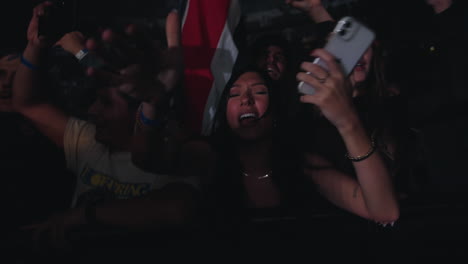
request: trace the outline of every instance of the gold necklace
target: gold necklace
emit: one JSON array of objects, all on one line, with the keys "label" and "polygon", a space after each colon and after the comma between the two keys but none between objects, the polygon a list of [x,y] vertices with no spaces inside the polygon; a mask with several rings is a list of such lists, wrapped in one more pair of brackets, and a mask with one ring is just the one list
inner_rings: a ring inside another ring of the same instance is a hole
[{"label": "gold necklace", "polygon": [[[270,176],[272,172],[272,170],[269,171],[269,172],[263,175],[257,177],[258,180],[266,179],[266,178],[270,177]],[[247,177],[251,176],[248,173],[244,172],[242,172],[243,176]]]}]

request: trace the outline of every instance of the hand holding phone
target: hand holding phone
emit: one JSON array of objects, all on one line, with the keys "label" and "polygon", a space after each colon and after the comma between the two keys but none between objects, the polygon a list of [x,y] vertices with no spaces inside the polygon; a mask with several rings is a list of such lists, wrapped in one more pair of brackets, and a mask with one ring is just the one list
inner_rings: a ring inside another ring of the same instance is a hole
[{"label": "hand holding phone", "polygon": [[[345,75],[348,76],[352,71],[359,60],[371,44],[375,37],[375,33],[357,20],[355,18],[347,16],[339,20],[332,33],[324,49],[330,52],[337,60],[340,64]],[[303,94],[308,94],[310,95],[315,93],[315,88],[305,82],[300,82],[298,85],[298,91]],[[313,62],[327,70],[327,66],[320,58],[316,58]]]}]

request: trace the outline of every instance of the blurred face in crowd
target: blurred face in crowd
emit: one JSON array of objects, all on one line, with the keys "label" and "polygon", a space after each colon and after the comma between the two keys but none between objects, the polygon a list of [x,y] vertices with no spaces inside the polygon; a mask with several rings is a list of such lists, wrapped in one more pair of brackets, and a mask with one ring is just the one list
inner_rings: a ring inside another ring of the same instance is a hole
[{"label": "blurred face in crowd", "polygon": [[0,58],[0,112],[9,112],[13,111],[12,106],[12,90],[13,80],[20,62],[18,55],[8,55]]},{"label": "blurred face in crowd", "polygon": [[267,113],[270,101],[268,88],[266,85],[265,81],[259,73],[253,72],[246,72],[239,77],[234,83],[229,92],[229,98],[227,103],[226,116],[229,126],[236,135],[243,139],[251,140],[260,138],[268,133],[272,126],[272,117]]},{"label": "blurred face in crowd", "polygon": [[370,70],[373,54],[373,50],[371,45],[360,59],[354,68],[350,76],[350,79],[353,86],[366,80],[368,76]]},{"label": "blurred face in crowd", "polygon": [[133,133],[136,112],[130,108],[127,100],[122,95],[117,88],[112,87],[110,88],[103,88],[98,90],[96,99],[90,107],[88,111],[90,121],[95,124],[96,128],[95,140],[117,150],[125,150]]},{"label": "blurred face in crowd", "polygon": [[263,57],[259,58],[258,62],[257,62],[260,69],[267,71],[270,77],[274,80],[278,80],[284,75],[286,67],[286,58],[283,49],[278,46],[272,45],[268,46]]}]

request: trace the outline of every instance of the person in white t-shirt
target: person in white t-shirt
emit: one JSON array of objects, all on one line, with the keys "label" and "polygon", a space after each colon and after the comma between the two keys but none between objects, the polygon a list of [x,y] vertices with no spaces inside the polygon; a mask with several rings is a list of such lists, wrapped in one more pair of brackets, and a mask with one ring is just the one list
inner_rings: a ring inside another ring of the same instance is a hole
[{"label": "person in white t-shirt", "polygon": [[[115,227],[122,227],[126,230],[158,230],[165,227],[178,227],[187,223],[191,218],[198,196],[195,180],[182,179],[172,176],[147,172],[132,164],[131,152],[135,129],[158,129],[158,125],[141,112],[140,102],[124,93],[118,84],[106,82],[97,92],[97,98],[89,109],[89,120],[84,121],[68,115],[53,105],[39,99],[42,92],[38,82],[41,70],[41,54],[49,46],[46,36],[38,35],[39,18],[44,15],[44,11],[51,3],[45,2],[35,7],[28,29],[28,44],[21,57],[21,61],[14,82],[13,105],[15,109],[33,122],[41,132],[64,150],[68,167],[76,176],[75,192],[70,210],[52,216],[45,222],[28,226],[36,237],[47,235],[55,242],[64,242],[68,232],[85,225]],[[157,85],[141,75],[137,78],[129,78],[128,84]],[[120,78],[129,77],[123,71],[131,69],[128,65],[120,66]],[[76,54],[77,59],[82,59],[89,50],[83,50]],[[83,35],[74,32],[73,37],[84,39]]]}]

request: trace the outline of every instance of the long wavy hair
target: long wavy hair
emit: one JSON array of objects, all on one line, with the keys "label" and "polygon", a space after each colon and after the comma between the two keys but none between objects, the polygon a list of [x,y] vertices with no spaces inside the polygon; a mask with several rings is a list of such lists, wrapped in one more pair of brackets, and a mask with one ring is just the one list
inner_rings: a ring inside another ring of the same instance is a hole
[{"label": "long wavy hair", "polygon": [[[263,79],[268,89],[269,99],[269,105],[266,113],[273,116],[272,136],[271,138],[273,146],[272,159],[273,168],[272,180],[280,192],[281,199],[287,203],[292,200],[294,195],[298,193],[299,186],[304,186],[293,176],[299,173],[294,171],[296,168],[302,172],[301,168],[296,162],[302,161],[299,157],[294,155],[292,142],[284,140],[286,138],[278,127],[282,124],[275,120],[278,115],[279,109],[277,93],[280,91],[275,84],[266,73],[255,68],[248,66],[233,73],[225,88],[217,110],[214,123],[213,133],[211,137],[213,145],[219,156],[217,167],[217,171],[212,189],[214,192],[215,198],[222,207],[227,208],[233,213],[239,215],[243,214],[238,212],[246,209],[247,195],[243,185],[242,170],[239,155],[236,151],[236,144],[240,139],[234,133],[229,126],[226,116],[227,104],[229,97],[229,90],[237,79],[243,74],[249,72],[254,72],[259,74]],[[291,162],[295,162],[293,166]]]},{"label": "long wavy hair", "polygon": [[370,64],[369,72],[366,78],[366,80],[356,85],[354,88],[358,90],[365,96],[369,98],[371,102],[375,103],[377,105],[381,105],[381,99],[391,95],[388,85],[389,83],[386,76],[386,63],[385,50],[377,39],[371,46],[373,54]]}]

